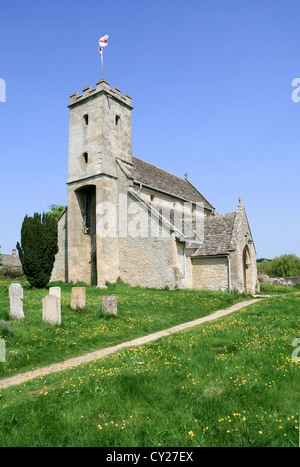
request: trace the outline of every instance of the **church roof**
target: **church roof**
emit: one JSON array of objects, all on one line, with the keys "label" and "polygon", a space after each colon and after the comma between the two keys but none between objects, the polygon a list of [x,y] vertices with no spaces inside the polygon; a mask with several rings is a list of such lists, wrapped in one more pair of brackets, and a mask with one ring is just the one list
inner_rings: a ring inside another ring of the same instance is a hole
[{"label": "church roof", "polygon": [[143,160],[133,156],[132,161],[133,165],[130,167],[126,166],[136,182],[152,188],[172,195],[184,200],[196,203],[204,203],[204,208],[211,210],[215,209],[191,183],[189,180],[181,178],[175,175],[153,165]]},{"label": "church roof", "polygon": [[221,255],[228,254],[230,248],[236,215],[236,213],[229,213],[227,214],[211,216],[205,216],[204,223],[204,242],[202,246],[196,250],[192,257],[209,256]]}]

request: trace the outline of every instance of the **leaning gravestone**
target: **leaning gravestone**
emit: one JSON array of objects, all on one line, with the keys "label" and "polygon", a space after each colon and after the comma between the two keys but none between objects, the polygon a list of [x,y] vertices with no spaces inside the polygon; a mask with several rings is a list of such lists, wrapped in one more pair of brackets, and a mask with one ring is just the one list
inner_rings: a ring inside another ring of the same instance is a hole
[{"label": "leaning gravestone", "polygon": [[112,295],[110,296],[103,296],[102,299],[102,312],[106,314],[110,314],[117,315],[117,297],[116,295]]},{"label": "leaning gravestone", "polygon": [[44,321],[49,323],[53,325],[60,325],[61,323],[61,298],[54,295],[49,294],[49,295],[43,298],[42,301],[42,317]]},{"label": "leaning gravestone", "polygon": [[86,293],[86,288],[84,287],[72,287],[71,296],[71,301],[70,305],[71,309],[83,308],[85,307]]},{"label": "leaning gravestone", "polygon": [[18,283],[14,283],[9,287],[10,309],[10,318],[24,319],[25,317],[23,311],[23,290],[22,286]]}]

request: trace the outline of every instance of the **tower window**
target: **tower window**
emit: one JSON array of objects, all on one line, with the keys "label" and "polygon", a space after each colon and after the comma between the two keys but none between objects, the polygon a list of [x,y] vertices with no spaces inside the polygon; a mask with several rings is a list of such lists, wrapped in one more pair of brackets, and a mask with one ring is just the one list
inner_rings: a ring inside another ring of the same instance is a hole
[{"label": "tower window", "polygon": [[120,123],[120,117],[121,116],[117,115],[116,114],[115,121],[116,126],[118,126]]},{"label": "tower window", "polygon": [[84,154],[83,152],[82,159],[83,157],[83,161],[86,165],[88,162],[88,154],[86,151]]},{"label": "tower window", "polygon": [[84,114],[86,115],[83,115],[83,118],[85,125],[88,125],[88,119],[89,121],[88,116],[88,114]]}]

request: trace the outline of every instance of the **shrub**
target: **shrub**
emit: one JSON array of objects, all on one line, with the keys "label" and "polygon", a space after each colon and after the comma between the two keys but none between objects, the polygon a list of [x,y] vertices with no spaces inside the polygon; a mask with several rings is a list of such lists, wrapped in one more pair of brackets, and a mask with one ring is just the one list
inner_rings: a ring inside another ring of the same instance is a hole
[{"label": "shrub", "polygon": [[31,285],[35,287],[42,288],[46,286],[50,279],[56,254],[58,250],[57,241],[57,223],[54,217],[46,213],[41,214],[35,213],[33,217],[25,216],[22,224],[21,233],[21,246],[18,241],[17,247],[25,276]]},{"label": "shrub", "polygon": [[23,273],[22,268],[20,268],[9,266],[4,266],[0,268],[0,277],[2,277],[14,279],[24,279],[25,277]]}]

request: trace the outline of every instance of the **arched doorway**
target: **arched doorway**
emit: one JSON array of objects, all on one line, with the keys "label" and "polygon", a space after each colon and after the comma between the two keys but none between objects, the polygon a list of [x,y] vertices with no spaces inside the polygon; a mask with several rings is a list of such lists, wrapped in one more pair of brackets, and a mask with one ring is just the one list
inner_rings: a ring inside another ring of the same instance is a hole
[{"label": "arched doorway", "polygon": [[250,282],[249,284],[250,278],[250,272],[251,258],[250,251],[248,246],[247,244],[244,248],[243,253],[243,286],[244,292],[248,292],[250,288]]},{"label": "arched doorway", "polygon": [[81,260],[83,264],[89,264],[90,275],[90,284],[96,286],[97,284],[97,265],[96,242],[96,185],[85,185],[76,190],[76,194],[82,216],[82,229],[83,233],[86,238],[85,246],[82,250]]}]

